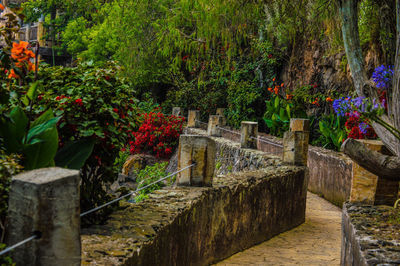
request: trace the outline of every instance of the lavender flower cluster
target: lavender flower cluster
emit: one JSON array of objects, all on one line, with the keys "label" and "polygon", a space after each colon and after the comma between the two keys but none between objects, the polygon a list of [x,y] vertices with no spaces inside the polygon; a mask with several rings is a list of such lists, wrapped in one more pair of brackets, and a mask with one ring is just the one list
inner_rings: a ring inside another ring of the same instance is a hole
[{"label": "lavender flower cluster", "polygon": [[385,90],[391,87],[392,78],[394,73],[393,66],[388,66],[382,65],[374,69],[372,76],[373,81],[376,83],[377,88]]},{"label": "lavender flower cluster", "polygon": [[342,97],[342,98],[334,100],[333,104],[333,108],[335,112],[336,113],[340,116],[347,116],[351,113],[356,112],[364,113],[368,112],[372,112],[379,109],[381,109],[384,107],[380,103],[375,101],[375,99],[371,102],[369,98],[363,97],[352,98],[350,97]]}]

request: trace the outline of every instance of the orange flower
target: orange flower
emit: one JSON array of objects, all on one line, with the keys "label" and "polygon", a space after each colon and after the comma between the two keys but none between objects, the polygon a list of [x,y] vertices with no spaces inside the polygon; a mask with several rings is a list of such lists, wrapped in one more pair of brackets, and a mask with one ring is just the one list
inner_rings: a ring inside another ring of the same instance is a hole
[{"label": "orange flower", "polygon": [[268,91],[272,92],[274,90],[272,88],[268,88]]},{"label": "orange flower", "polygon": [[13,48],[11,50],[11,57],[15,60],[16,60],[15,66],[19,67],[20,68],[26,67],[28,71],[32,71],[35,70],[35,65],[31,63],[31,58],[35,58],[35,54],[30,50],[28,49],[29,45],[29,43],[24,41],[20,41],[19,43],[14,42],[13,44]]},{"label": "orange flower", "polygon": [[326,100],[328,102],[333,102],[333,99],[331,97],[327,97]]},{"label": "orange flower", "polygon": [[283,84],[282,82],[281,87],[284,87],[284,83]]},{"label": "orange flower", "polygon": [[276,86],[274,89],[274,92],[277,96],[279,89],[280,88]]},{"label": "orange flower", "polygon": [[9,79],[14,78],[19,78],[19,76],[15,73],[14,69],[11,69],[10,74],[8,76]]},{"label": "orange flower", "polygon": [[319,106],[318,99],[317,97],[315,100],[315,101],[312,102],[313,105],[315,105]]},{"label": "orange flower", "polygon": [[276,78],[274,76],[273,81],[274,83],[276,79]]},{"label": "orange flower", "polygon": [[3,10],[6,8],[1,4],[0,5],[0,9]]},{"label": "orange flower", "polygon": [[293,97],[294,96],[290,94],[286,94],[286,98],[287,100],[291,100]]}]

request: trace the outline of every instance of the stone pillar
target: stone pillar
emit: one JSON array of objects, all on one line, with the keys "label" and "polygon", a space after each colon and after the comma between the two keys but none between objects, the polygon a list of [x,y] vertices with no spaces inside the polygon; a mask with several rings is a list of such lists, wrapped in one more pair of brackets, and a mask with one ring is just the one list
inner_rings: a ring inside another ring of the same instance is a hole
[{"label": "stone pillar", "polygon": [[[380,205],[384,204],[392,206],[396,200],[398,196],[399,182],[395,181],[387,180],[379,177],[371,173],[353,161],[353,172],[351,189],[350,196],[350,202],[359,202],[367,204],[376,205]],[[369,149],[380,152],[387,155],[390,155],[381,141],[375,140],[356,140],[361,142],[369,148]]]},{"label": "stone pillar", "polygon": [[43,20],[39,20],[37,27],[37,40],[40,46],[41,47],[45,47],[45,38],[44,40],[45,33],[45,29],[43,24],[44,24]]},{"label": "stone pillar", "polygon": [[308,119],[303,119],[297,118],[295,119],[290,119],[290,131],[294,132],[297,131],[302,131],[309,132],[310,130],[310,120]]},{"label": "stone pillar", "polygon": [[216,113],[216,115],[218,115],[222,117],[222,124],[220,125],[225,126],[226,124],[226,119],[224,111],[225,111],[225,108],[217,108]]},{"label": "stone pillar", "polygon": [[200,123],[197,121],[200,121],[200,111],[196,110],[189,110],[188,113],[188,122],[187,127],[198,128],[200,127]]},{"label": "stone pillar", "polygon": [[25,35],[25,41],[28,42],[30,41],[30,37],[31,27],[29,22],[28,25],[27,23],[25,30],[26,28]]},{"label": "stone pillar", "polygon": [[180,107],[173,107],[172,111],[172,115],[176,116],[180,116],[182,115],[182,111]]},{"label": "stone pillar", "polygon": [[79,181],[80,183],[79,171],[75,170],[71,170],[55,168],[44,168],[25,172],[13,177],[9,195],[8,230],[7,244],[11,245],[30,237],[34,231],[40,232],[42,238],[31,241],[12,251],[12,258],[17,265],[81,265],[80,218],[80,198]]},{"label": "stone pillar", "polygon": [[258,128],[258,124],[257,122],[243,121],[241,123],[241,148],[244,148],[257,149],[257,142]]},{"label": "stone pillar", "polygon": [[290,127],[291,131],[284,133],[283,142],[283,161],[288,164],[302,166],[307,166],[308,153],[309,133],[309,119],[291,119],[290,123]]},{"label": "stone pillar", "polygon": [[220,137],[221,135],[221,131],[219,127],[222,123],[222,117],[218,115],[210,115],[208,125],[207,134],[210,136]]},{"label": "stone pillar", "polygon": [[196,163],[196,165],[177,174],[177,182],[178,186],[211,186],[213,178],[215,167],[216,146],[215,141],[210,138],[205,136],[189,135],[181,135],[179,142],[178,165],[178,169],[181,169],[194,163]]}]

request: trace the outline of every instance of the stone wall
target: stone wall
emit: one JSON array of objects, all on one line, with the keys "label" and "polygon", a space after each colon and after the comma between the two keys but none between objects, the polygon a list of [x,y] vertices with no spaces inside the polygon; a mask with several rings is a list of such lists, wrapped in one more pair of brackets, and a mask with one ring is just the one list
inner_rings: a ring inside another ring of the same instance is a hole
[{"label": "stone wall", "polygon": [[[319,147],[309,146],[308,158],[309,178],[308,189],[312,192],[318,194],[337,206],[341,207],[345,201],[349,200],[350,196],[353,167],[352,159],[341,153],[325,149]],[[282,155],[282,139],[263,133],[259,133],[258,150],[272,154],[280,158]],[[229,132],[222,131],[222,135],[223,137],[233,141],[240,141],[240,135]],[[232,130],[235,132],[240,133],[240,131]],[[261,140],[268,140],[266,141],[259,141]]]},{"label": "stone wall", "polygon": [[385,206],[379,206],[357,205],[347,203],[343,205],[342,222],[342,240],[341,265],[400,265],[400,225],[399,221],[395,222],[389,222],[392,215],[396,215],[400,218],[399,213],[393,214],[393,208]]},{"label": "stone wall", "polygon": [[352,160],[344,154],[322,148],[310,146],[308,156],[308,164],[310,175],[308,189],[312,192],[322,196],[327,200],[341,208],[345,201],[349,200],[351,188],[353,165]]},{"label": "stone wall", "polygon": [[[240,149],[239,145],[222,138],[215,138],[218,149],[217,161],[228,157],[226,164],[238,163],[230,169],[221,167],[217,171],[219,175],[213,179],[213,187],[186,187],[166,188],[151,194],[148,200],[135,204],[124,203],[124,209],[113,213],[105,225],[94,226],[82,230],[82,265],[206,265],[216,262],[299,225],[305,221],[305,213],[307,186],[307,172],[305,167],[284,166],[278,158],[256,150]],[[198,130],[192,130],[192,134]]]},{"label": "stone wall", "polygon": [[[241,149],[239,142],[233,142],[225,137],[210,137],[215,141],[216,145],[217,154],[216,155],[216,175],[221,175],[233,172],[245,171],[258,169],[273,165],[281,165],[282,163],[279,157],[268,154],[259,150],[249,149]],[[206,135],[206,132],[204,130],[192,128],[187,128],[185,132],[186,134],[201,135]],[[239,139],[240,141],[240,135],[238,135]],[[229,133],[231,134],[235,136],[235,134]]]}]

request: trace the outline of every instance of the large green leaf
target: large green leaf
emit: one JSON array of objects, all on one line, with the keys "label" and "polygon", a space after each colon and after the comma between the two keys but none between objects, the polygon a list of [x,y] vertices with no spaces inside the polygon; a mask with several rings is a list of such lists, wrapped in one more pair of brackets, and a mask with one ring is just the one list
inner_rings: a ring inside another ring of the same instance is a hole
[{"label": "large green leaf", "polygon": [[56,153],[55,161],[56,165],[60,167],[74,169],[79,170],[83,166],[85,162],[91,154],[93,150],[95,142],[93,139],[82,139],[67,144],[61,149]]},{"label": "large green leaf", "polygon": [[37,81],[33,83],[32,83],[29,88],[26,94],[27,97],[31,100],[35,100],[37,97],[37,90],[39,82]]},{"label": "large green leaf", "polygon": [[54,157],[56,154],[58,146],[58,134],[57,129],[58,128],[54,127],[49,130],[42,133],[40,137],[43,141],[35,144],[27,145],[24,150],[24,154],[26,155],[25,168],[27,170],[40,168],[44,167],[48,167],[52,165],[54,161]]},{"label": "large green leaf", "polygon": [[28,125],[28,119],[24,112],[22,108],[16,106],[9,114],[8,118],[4,117],[4,118],[0,120],[0,135],[4,140],[4,145],[8,153],[15,153],[19,152],[22,148],[22,139],[24,138]]},{"label": "large green leaf", "polygon": [[52,129],[52,128],[56,126],[57,122],[59,121],[61,117],[54,117],[44,122],[31,128],[28,133],[27,138],[25,143],[28,144],[33,144],[34,142],[38,142],[38,140],[43,140],[43,139],[39,137],[45,132]]},{"label": "large green leaf", "polygon": [[[48,110],[33,122],[31,126],[31,129],[35,128],[39,126],[43,125],[41,131],[39,128],[35,129],[35,135],[31,132],[35,137],[27,138],[30,139],[30,144],[25,145],[23,152],[25,156],[25,161],[24,165],[26,170],[37,169],[37,168],[48,167],[54,165],[54,158],[56,154],[58,146],[58,134],[57,129],[55,125],[57,122],[53,122],[60,118],[55,119],[52,110]],[[52,124],[52,127],[49,127],[49,124]],[[48,123],[46,122],[51,121]]]}]

